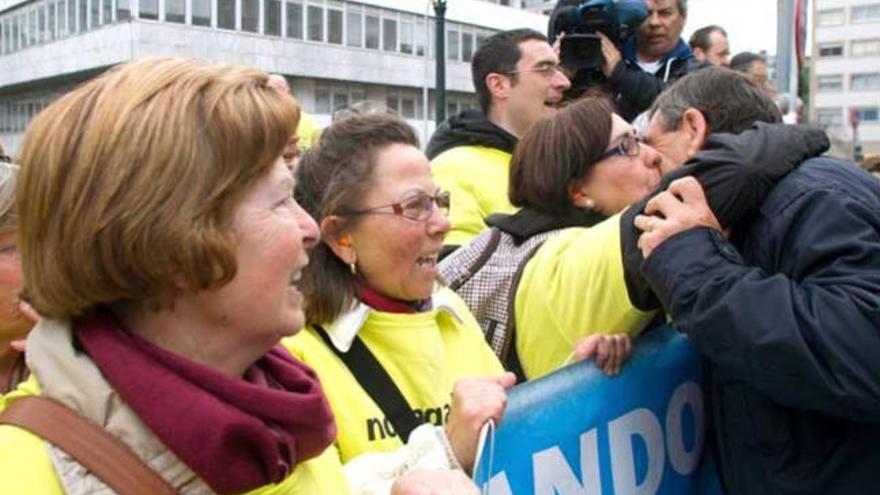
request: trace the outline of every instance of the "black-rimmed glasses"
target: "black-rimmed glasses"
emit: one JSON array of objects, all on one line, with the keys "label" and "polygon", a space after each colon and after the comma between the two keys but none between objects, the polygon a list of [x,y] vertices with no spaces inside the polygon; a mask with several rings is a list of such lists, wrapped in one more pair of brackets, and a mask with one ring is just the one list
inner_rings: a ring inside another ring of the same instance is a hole
[{"label": "black-rimmed glasses", "polygon": [[625,134],[618,145],[608,150],[600,157],[599,161],[615,156],[635,157],[639,155],[641,139],[633,133]]},{"label": "black-rimmed glasses", "polygon": [[[430,195],[423,193],[412,196],[400,202],[377,206],[364,209],[342,212],[343,215],[388,214],[400,216],[416,221],[427,221],[431,216],[434,210],[435,206],[440,209],[444,216],[448,216],[450,204],[450,193],[447,191],[441,191],[434,195]],[[391,208],[391,211],[383,211],[387,208]]]}]

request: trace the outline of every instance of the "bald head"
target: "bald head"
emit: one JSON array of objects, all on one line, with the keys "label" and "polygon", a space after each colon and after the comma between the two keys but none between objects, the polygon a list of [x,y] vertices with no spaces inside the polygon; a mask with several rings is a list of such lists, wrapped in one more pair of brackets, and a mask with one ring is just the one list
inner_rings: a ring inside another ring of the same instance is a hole
[{"label": "bald head", "polygon": [[277,74],[271,74],[268,79],[267,86],[281,93],[286,94],[290,94],[290,88],[288,83],[285,77],[281,75]]}]

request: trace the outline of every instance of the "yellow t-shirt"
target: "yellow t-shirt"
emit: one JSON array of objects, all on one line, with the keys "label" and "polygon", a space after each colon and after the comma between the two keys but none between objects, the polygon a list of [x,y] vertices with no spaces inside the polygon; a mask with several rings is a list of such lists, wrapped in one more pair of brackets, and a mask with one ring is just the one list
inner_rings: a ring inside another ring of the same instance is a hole
[{"label": "yellow t-shirt", "polygon": [[[52,495],[64,495],[64,491],[48,453],[44,440],[28,431],[9,425],[0,425],[0,493],[7,494]],[[348,485],[335,447],[331,446],[319,456],[299,464],[291,475],[280,483],[264,486],[248,492],[246,495],[330,494],[348,494]],[[39,385],[33,374],[30,379],[5,396],[0,401],[0,411],[17,399],[25,396],[41,394]]]},{"label": "yellow t-shirt", "polygon": [[[437,425],[445,425],[450,411],[450,394],[456,381],[461,378],[498,375],[503,372],[502,366],[484,340],[480,328],[462,301],[448,289],[442,289],[434,296],[434,310],[413,314],[386,313],[369,309],[363,304],[324,328],[333,336],[357,334],[387,372],[419,418]],[[295,336],[284,339],[282,343],[300,360],[313,368],[318,374],[335,416],[338,430],[336,445],[344,464],[361,453],[390,451],[400,448],[402,444],[392,425],[345,365],[312,328],[306,328]]]},{"label": "yellow t-shirt", "polygon": [[654,316],[654,312],[642,312],[631,305],[625,285],[620,245],[619,214],[589,228],[571,228],[547,240],[539,249],[525,267],[515,298],[516,334],[516,349],[526,375],[529,379],[538,378],[563,366],[571,356],[575,344],[582,337],[597,333],[627,333],[634,337],[640,333]]},{"label": "yellow t-shirt", "polygon": [[448,245],[464,245],[487,228],[485,218],[496,213],[513,213],[518,210],[510,202],[508,196],[509,173],[511,154],[494,148],[479,146],[459,146],[443,152],[431,161],[431,170],[434,179],[439,186],[451,193],[450,220],[453,226],[444,241]]},{"label": "yellow t-shirt", "polygon": [[309,148],[319,139],[321,131],[320,124],[310,115],[304,112],[301,112],[299,124],[297,128],[297,136],[299,137],[298,148],[302,150],[305,150]]}]

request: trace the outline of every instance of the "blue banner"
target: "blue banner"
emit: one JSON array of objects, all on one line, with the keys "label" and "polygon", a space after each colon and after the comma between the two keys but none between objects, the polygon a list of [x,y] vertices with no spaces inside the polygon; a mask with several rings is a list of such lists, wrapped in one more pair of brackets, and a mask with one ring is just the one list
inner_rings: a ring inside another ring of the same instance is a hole
[{"label": "blue banner", "polygon": [[704,448],[706,423],[698,357],[684,336],[667,326],[648,333],[637,340],[632,357],[619,376],[608,378],[590,363],[579,363],[511,389],[506,413],[497,431],[488,435],[477,460],[474,479],[484,492],[493,495],[607,495],[700,494],[713,495],[721,493],[714,467]]}]

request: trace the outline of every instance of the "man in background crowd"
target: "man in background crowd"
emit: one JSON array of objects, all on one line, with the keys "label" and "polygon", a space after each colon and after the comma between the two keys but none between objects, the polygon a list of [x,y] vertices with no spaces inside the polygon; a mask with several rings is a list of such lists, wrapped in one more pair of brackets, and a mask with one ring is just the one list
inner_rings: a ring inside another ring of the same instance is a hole
[{"label": "man in background crowd", "polygon": [[687,17],[687,0],[644,0],[650,14],[639,28],[637,35],[629,39],[620,50],[604,34],[599,33],[604,61],[602,71],[610,88],[615,94],[620,115],[630,122],[649,108],[658,95],[671,83],[702,65],[695,58],[689,46],[680,38]]},{"label": "man in background crowd", "polygon": [[481,110],[468,110],[451,117],[437,129],[427,146],[427,156],[431,161],[432,175],[439,186],[451,193],[450,219],[452,224],[441,257],[467,242],[488,227],[484,220],[493,213],[511,213],[515,211],[508,198],[508,179],[510,158],[518,139],[538,120],[555,112],[570,82],[560,69],[558,57],[543,34],[529,29],[518,29],[498,33],[486,39],[472,59],[472,77]]},{"label": "man in background crowd", "polygon": [[766,58],[758,54],[750,52],[742,52],[735,55],[730,62],[730,69],[744,73],[756,83],[760,87],[772,95],[773,91],[769,84],[768,67]]},{"label": "man in background crowd", "polygon": [[709,25],[696,30],[692,35],[689,41],[689,45],[692,50],[696,60],[718,66],[728,67],[730,54],[728,40],[726,31],[718,25]]}]

